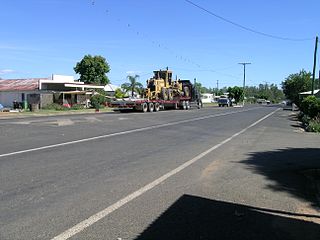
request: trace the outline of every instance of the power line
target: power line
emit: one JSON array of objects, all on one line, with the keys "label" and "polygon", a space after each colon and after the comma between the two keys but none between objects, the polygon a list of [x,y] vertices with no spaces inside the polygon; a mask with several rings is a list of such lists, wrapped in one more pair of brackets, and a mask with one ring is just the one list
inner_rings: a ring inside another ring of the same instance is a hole
[{"label": "power line", "polygon": [[230,24],[242,29],[262,36],[276,39],[280,40],[291,41],[309,41],[314,39],[312,38],[295,38],[283,37],[270,34],[259,31],[256,30],[237,23],[221,16],[199,5],[189,0],[186,0],[184,1],[192,5],[197,8],[198,8],[219,19]]}]

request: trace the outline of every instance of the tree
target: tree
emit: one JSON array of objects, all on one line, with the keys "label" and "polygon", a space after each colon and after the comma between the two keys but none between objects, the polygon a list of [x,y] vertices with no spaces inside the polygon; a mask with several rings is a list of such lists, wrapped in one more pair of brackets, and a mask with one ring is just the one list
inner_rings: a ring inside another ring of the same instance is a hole
[{"label": "tree", "polygon": [[85,55],[81,61],[77,63],[75,67],[74,66],[74,71],[78,74],[80,74],[80,81],[82,81],[86,83],[103,84],[105,84],[104,85],[109,83],[109,79],[106,75],[110,70],[109,64],[107,63],[105,58],[101,56],[97,56]]},{"label": "tree", "polygon": [[122,89],[118,88],[115,90],[114,97],[117,98],[122,98],[127,97],[126,93],[121,90]]},{"label": "tree", "polygon": [[288,76],[282,84],[283,91],[286,97],[293,102],[298,106],[300,106],[301,102],[300,98],[299,97],[299,93],[312,90],[311,89],[311,81],[310,76],[311,78],[311,73],[304,70],[302,70],[298,73],[292,74]]},{"label": "tree", "polygon": [[240,102],[243,98],[243,89],[237,86],[233,87],[230,87],[228,88],[229,98],[233,99],[233,97],[236,103]]},{"label": "tree", "polygon": [[128,83],[125,83],[121,85],[121,89],[122,87],[126,92],[131,91],[131,95],[132,97],[134,96],[134,92],[139,92],[137,93],[141,94],[143,86],[140,82],[137,81],[137,80],[140,76],[136,74],[135,76],[129,75],[127,77],[129,81]]}]

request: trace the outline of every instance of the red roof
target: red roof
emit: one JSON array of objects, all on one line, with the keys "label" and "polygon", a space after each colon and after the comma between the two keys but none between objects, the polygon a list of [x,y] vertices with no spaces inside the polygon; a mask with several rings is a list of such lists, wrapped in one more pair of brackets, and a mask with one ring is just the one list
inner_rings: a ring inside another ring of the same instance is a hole
[{"label": "red roof", "polygon": [[46,78],[34,78],[30,79],[12,79],[0,80],[0,91],[30,91],[39,89],[39,80],[42,79],[48,79]]}]

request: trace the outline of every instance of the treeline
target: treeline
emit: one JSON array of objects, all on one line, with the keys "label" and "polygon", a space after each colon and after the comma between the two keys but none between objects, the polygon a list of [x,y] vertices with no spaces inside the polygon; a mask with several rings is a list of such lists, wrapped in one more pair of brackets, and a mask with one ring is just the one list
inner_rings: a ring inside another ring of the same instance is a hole
[{"label": "treeline", "polygon": [[[253,102],[254,102],[258,99],[263,99],[268,100],[274,103],[277,103],[285,98],[284,94],[281,88],[280,88],[275,84],[259,84],[259,86],[249,86],[245,87],[245,91],[246,101]],[[218,96],[222,95],[228,92],[229,88],[225,87],[220,89],[212,88],[207,88],[201,85],[201,83],[197,83],[197,86],[201,93],[210,93],[214,94]]]}]

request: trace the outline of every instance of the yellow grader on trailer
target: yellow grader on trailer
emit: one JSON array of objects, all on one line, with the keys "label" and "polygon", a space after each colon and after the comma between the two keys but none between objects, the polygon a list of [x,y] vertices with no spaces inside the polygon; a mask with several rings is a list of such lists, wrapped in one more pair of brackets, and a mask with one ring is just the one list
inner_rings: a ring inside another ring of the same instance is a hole
[{"label": "yellow grader on trailer", "polygon": [[202,107],[202,103],[199,92],[195,86],[188,80],[173,80],[172,75],[172,71],[167,69],[163,70],[154,71],[154,76],[147,81],[147,85],[144,90],[142,98],[132,98],[112,101],[109,105],[116,110],[123,111],[132,110],[145,112],[149,111],[150,112],[169,109],[182,109],[186,110],[191,108],[191,106],[196,106],[198,109]]},{"label": "yellow grader on trailer", "polygon": [[175,82],[172,78],[172,71],[168,70],[168,68],[165,70],[154,71],[154,76],[147,81],[147,86],[144,92],[144,97],[150,100],[159,100],[157,99],[166,100],[172,100],[178,97],[184,96],[188,98],[190,94],[190,90],[188,86],[183,86],[182,82],[179,80],[175,80]]}]

